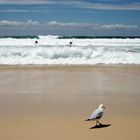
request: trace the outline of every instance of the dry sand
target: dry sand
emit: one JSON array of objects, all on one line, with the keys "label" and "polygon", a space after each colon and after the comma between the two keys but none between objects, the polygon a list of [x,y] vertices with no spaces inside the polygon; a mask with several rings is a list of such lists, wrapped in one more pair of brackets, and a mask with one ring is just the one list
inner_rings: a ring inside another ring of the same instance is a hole
[{"label": "dry sand", "polygon": [[[125,66],[117,65],[119,66],[105,66],[83,67],[50,67],[34,68],[30,67],[26,68],[21,68],[1,67],[0,70],[0,140],[94,140],[136,140],[140,139],[140,70],[140,66],[131,65]],[[111,124],[111,126],[97,129],[88,129],[96,124],[93,122],[88,122],[84,121],[100,103],[105,104],[106,108],[104,116],[100,121],[104,124]]]}]

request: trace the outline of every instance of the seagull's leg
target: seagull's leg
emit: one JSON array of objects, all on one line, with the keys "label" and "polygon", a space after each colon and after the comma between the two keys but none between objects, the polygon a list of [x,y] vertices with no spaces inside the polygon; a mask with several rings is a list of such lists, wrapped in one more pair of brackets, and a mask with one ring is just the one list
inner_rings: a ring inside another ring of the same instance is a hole
[{"label": "seagull's leg", "polygon": [[98,120],[97,121],[99,125],[102,125]]},{"label": "seagull's leg", "polygon": [[96,127],[97,125],[98,119],[97,121],[96,119]]}]

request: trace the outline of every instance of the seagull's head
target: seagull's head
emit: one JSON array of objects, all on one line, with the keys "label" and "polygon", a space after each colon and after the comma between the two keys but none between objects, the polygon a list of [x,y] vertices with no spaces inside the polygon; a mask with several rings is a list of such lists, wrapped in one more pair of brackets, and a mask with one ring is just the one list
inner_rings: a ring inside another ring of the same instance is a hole
[{"label": "seagull's head", "polygon": [[102,103],[101,105],[100,103],[99,108],[105,109],[105,107]]}]

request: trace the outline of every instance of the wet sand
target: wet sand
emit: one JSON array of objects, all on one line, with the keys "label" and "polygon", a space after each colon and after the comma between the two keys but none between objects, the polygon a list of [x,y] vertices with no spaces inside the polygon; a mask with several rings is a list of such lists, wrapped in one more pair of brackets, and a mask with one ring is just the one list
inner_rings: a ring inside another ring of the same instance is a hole
[{"label": "wet sand", "polygon": [[[136,140],[140,138],[139,129],[140,131],[140,65],[131,65],[123,66],[119,65],[117,66],[97,66],[89,67],[91,66],[77,67],[72,66],[70,67],[38,67],[34,68],[30,67],[26,68],[20,67],[0,67],[0,140],[44,140],[48,139],[53,140],[84,140],[86,139],[91,140],[95,139],[100,140]],[[110,126],[96,129],[89,129],[95,125],[95,122],[88,122],[84,121],[100,103],[105,104],[106,108],[104,116],[100,121],[106,125],[110,124]]]}]

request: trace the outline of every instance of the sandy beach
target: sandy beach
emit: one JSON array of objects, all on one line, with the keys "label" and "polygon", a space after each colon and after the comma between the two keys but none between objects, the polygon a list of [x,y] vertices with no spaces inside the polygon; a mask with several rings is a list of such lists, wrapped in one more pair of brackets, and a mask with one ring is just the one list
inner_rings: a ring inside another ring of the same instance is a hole
[{"label": "sandy beach", "polygon": [[[98,66],[73,66],[35,67],[15,67],[1,66],[0,69],[0,140],[72,140],[127,140],[136,140],[140,139],[140,132],[139,134],[140,126],[140,65],[126,65],[106,66],[100,65]],[[88,122],[84,121],[102,102],[106,107],[105,113],[103,117],[100,121],[104,124],[110,124],[109,127],[94,129],[89,129],[95,125],[95,122]]]}]

